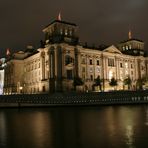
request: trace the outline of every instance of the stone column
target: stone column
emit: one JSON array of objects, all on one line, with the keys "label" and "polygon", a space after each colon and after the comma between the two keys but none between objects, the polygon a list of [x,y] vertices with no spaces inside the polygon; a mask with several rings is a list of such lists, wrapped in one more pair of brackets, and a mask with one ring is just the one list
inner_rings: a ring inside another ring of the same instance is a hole
[{"label": "stone column", "polygon": [[41,53],[41,71],[42,69],[41,74],[41,79],[44,80],[45,78],[45,52],[43,50]]},{"label": "stone column", "polygon": [[75,57],[75,66],[74,77],[78,77],[79,75],[79,71],[78,68],[79,70],[78,59],[79,61],[78,57],[79,57],[78,53],[78,49],[76,48],[74,49]]},{"label": "stone column", "polygon": [[107,79],[108,79],[108,72],[107,68],[108,64],[108,59],[105,55],[104,58],[104,78]]},{"label": "stone column", "polygon": [[93,55],[93,79],[95,80],[97,78],[96,73],[96,64],[97,66],[96,61],[97,61],[97,57]]},{"label": "stone column", "polygon": [[118,61],[120,61],[118,57],[117,59],[117,78],[119,81],[120,77],[120,62]]},{"label": "stone column", "polygon": [[63,67],[62,62],[63,64],[62,60],[63,62],[62,58],[63,56],[62,51],[62,47],[60,46],[58,46],[56,52],[57,50],[56,54],[57,52],[56,57],[56,62],[57,60],[56,65],[56,69],[57,73],[56,76],[57,74],[56,82],[57,86],[56,84],[57,90],[57,91],[61,92],[63,90],[62,87],[62,71]]},{"label": "stone column", "polygon": [[85,60],[86,64],[86,79],[89,79],[88,72],[88,66],[89,68],[88,63],[88,55],[86,55],[85,58],[86,62]]},{"label": "stone column", "polygon": [[51,93],[55,92],[55,49],[52,45],[52,47],[50,47],[49,52],[49,73],[50,71],[49,76],[49,92]]},{"label": "stone column", "polygon": [[103,54],[101,54],[101,65],[102,77],[101,77],[103,81],[103,92],[105,89],[105,77],[106,79],[105,74],[105,58]]}]

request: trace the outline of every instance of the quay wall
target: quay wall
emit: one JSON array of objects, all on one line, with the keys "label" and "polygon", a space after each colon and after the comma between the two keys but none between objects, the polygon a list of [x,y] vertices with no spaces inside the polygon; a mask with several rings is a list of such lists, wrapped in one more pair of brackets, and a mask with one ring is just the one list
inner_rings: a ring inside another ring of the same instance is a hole
[{"label": "quay wall", "polygon": [[127,104],[144,104],[148,103],[148,90],[142,90],[140,91],[123,91],[103,92],[99,92],[79,93],[74,92],[68,93],[64,93],[44,94],[27,94],[7,95],[1,95],[0,98],[0,107],[37,107],[64,106],[83,106],[103,105],[108,105]]}]

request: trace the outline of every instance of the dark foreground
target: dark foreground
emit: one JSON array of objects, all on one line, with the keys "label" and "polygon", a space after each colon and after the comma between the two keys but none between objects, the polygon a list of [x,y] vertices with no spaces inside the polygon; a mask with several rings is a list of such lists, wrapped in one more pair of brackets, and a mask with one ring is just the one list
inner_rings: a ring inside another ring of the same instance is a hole
[{"label": "dark foreground", "polygon": [[19,109],[15,108],[11,109],[7,108],[0,109],[0,148],[148,148],[148,106],[146,105],[128,105],[120,106],[122,105],[114,106],[104,106],[82,107],[66,107],[34,108],[21,108]]},{"label": "dark foreground", "polygon": [[30,94],[10,95],[4,95],[0,96],[0,107],[35,107],[54,106],[70,106],[97,105],[104,105],[123,104],[139,104],[148,103],[148,90],[144,90],[142,91],[121,91],[105,92],[101,92],[81,93],[65,93],[45,94]]}]

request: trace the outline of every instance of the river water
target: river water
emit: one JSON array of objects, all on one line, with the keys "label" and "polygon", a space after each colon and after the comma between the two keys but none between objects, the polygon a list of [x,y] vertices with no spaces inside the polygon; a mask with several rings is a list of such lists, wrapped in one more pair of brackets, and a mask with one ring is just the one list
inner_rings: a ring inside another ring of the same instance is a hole
[{"label": "river water", "polygon": [[0,109],[0,148],[148,148],[148,105],[125,105],[123,106],[107,106],[85,107],[73,107],[39,108],[34,108],[12,109]]}]

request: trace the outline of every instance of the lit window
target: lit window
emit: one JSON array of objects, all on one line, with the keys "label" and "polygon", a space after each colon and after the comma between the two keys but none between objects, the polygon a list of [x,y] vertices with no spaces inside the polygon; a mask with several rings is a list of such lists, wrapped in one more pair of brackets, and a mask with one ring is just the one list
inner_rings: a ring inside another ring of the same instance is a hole
[{"label": "lit window", "polygon": [[126,46],[126,50],[128,50],[128,46]]},{"label": "lit window", "polygon": [[125,66],[125,68],[128,68],[128,63],[126,61]]},{"label": "lit window", "polygon": [[93,67],[90,67],[90,73],[94,72],[93,71]]},{"label": "lit window", "polygon": [[98,66],[96,69],[96,72],[100,72],[100,68]]},{"label": "lit window", "polygon": [[66,28],[65,30],[65,34],[67,37],[68,33],[68,30]]},{"label": "lit window", "polygon": [[110,69],[109,74],[109,79],[110,81],[113,77],[113,73]]},{"label": "lit window", "polygon": [[128,76],[128,72],[129,71],[125,70],[125,75]]}]

